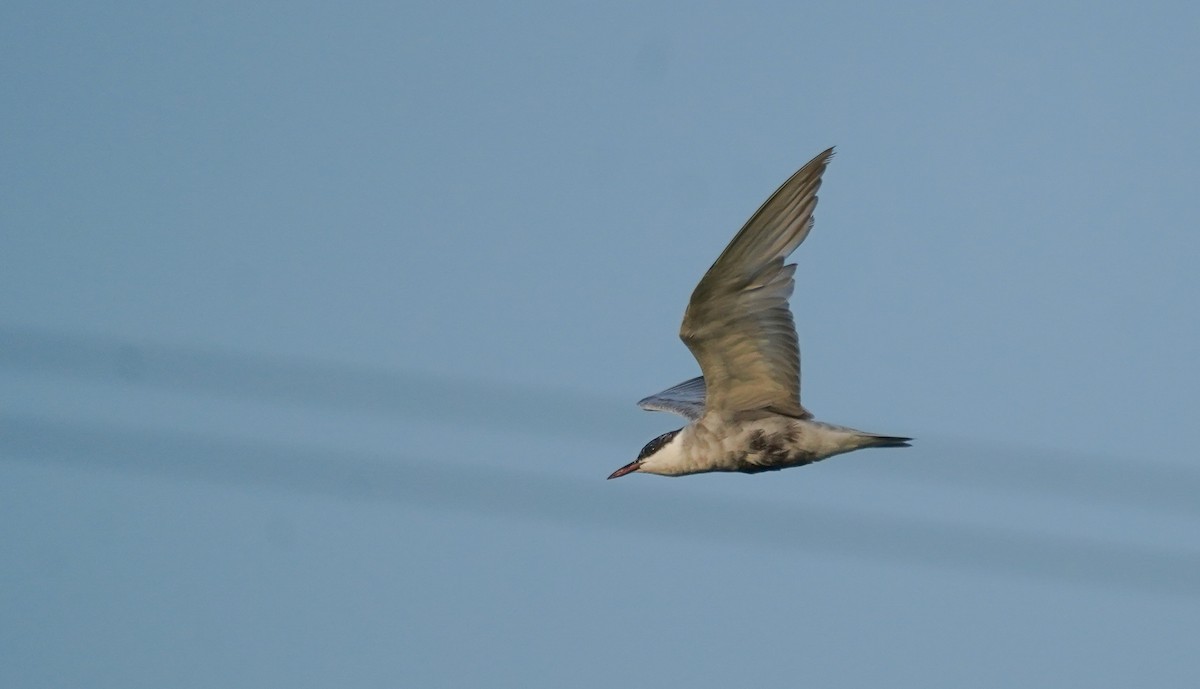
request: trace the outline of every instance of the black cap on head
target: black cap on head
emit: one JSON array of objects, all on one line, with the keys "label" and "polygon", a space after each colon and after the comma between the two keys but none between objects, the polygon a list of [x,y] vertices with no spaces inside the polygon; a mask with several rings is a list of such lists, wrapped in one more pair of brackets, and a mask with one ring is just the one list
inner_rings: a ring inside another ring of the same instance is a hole
[{"label": "black cap on head", "polygon": [[671,441],[682,429],[676,429],[676,430],[665,433],[654,439],[644,446],[638,457],[638,461],[643,460],[656,452]]}]

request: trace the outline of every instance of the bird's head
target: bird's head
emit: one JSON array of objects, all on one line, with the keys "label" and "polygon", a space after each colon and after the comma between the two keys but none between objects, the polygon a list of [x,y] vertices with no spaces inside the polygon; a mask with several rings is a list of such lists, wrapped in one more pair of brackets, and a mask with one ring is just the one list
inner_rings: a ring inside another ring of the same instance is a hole
[{"label": "bird's head", "polygon": [[608,478],[613,479],[638,471],[649,473],[674,473],[669,470],[680,450],[680,443],[673,442],[682,429],[678,429],[663,434],[652,440],[644,446],[636,460],[613,472]]}]

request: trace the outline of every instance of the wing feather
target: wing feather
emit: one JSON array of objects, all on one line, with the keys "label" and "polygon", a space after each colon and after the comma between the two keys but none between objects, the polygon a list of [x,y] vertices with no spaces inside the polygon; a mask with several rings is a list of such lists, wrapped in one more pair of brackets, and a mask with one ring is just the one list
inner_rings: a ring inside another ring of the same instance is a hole
[{"label": "wing feather", "polygon": [[702,376],[689,380],[638,401],[638,406],[647,410],[674,413],[694,421],[702,416],[705,406],[705,382]]},{"label": "wing feather", "polygon": [[800,404],[800,363],[798,341],[788,301],[794,289],[795,264],[784,264],[785,258],[801,244],[811,230],[821,177],[834,152],[832,148],[820,154],[793,175],[758,209],[717,259],[694,290],[679,334],[700,364],[706,388],[706,407],[734,411],[768,409],[800,418],[812,417]]}]

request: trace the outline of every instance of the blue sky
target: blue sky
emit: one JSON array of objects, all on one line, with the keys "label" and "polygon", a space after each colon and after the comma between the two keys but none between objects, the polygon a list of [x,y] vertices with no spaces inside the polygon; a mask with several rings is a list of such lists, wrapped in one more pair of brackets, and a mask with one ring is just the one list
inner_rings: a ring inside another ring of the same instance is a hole
[{"label": "blue sky", "polygon": [[[0,684],[15,686],[796,686],[1189,686],[1200,669],[1194,650],[1200,589],[1194,441],[1200,211],[1195,206],[1200,10],[1188,3],[665,4],[110,4],[14,2],[0,10],[0,229],[0,561],[7,581],[0,591]],[[799,251],[795,311],[803,353],[804,403],[823,420],[918,438],[913,450],[859,453],[804,469],[757,476],[602,479],[676,420],[636,410],[633,401],[696,374],[676,330],[691,288],[745,219],[787,175],[829,145],[837,145],[811,235]]]}]

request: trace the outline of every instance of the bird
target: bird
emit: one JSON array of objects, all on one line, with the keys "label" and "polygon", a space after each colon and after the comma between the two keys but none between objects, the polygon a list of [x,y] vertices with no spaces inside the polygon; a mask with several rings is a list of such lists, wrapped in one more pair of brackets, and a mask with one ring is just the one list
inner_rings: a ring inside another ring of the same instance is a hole
[{"label": "bird", "polygon": [[797,334],[788,301],[794,291],[796,264],[784,262],[812,230],[822,176],[835,152],[832,146],[812,159],[782,184],[745,223],[695,287],[683,318],[679,336],[700,365],[701,375],[638,401],[641,409],[675,413],[689,420],[686,426],[660,435],[645,445],[636,459],[611,473],[609,480],[636,473],[677,476],[711,472],[761,473],[811,464],[833,456],[865,448],[909,446],[913,438],[875,434],[815,420],[800,400],[800,360]]}]

